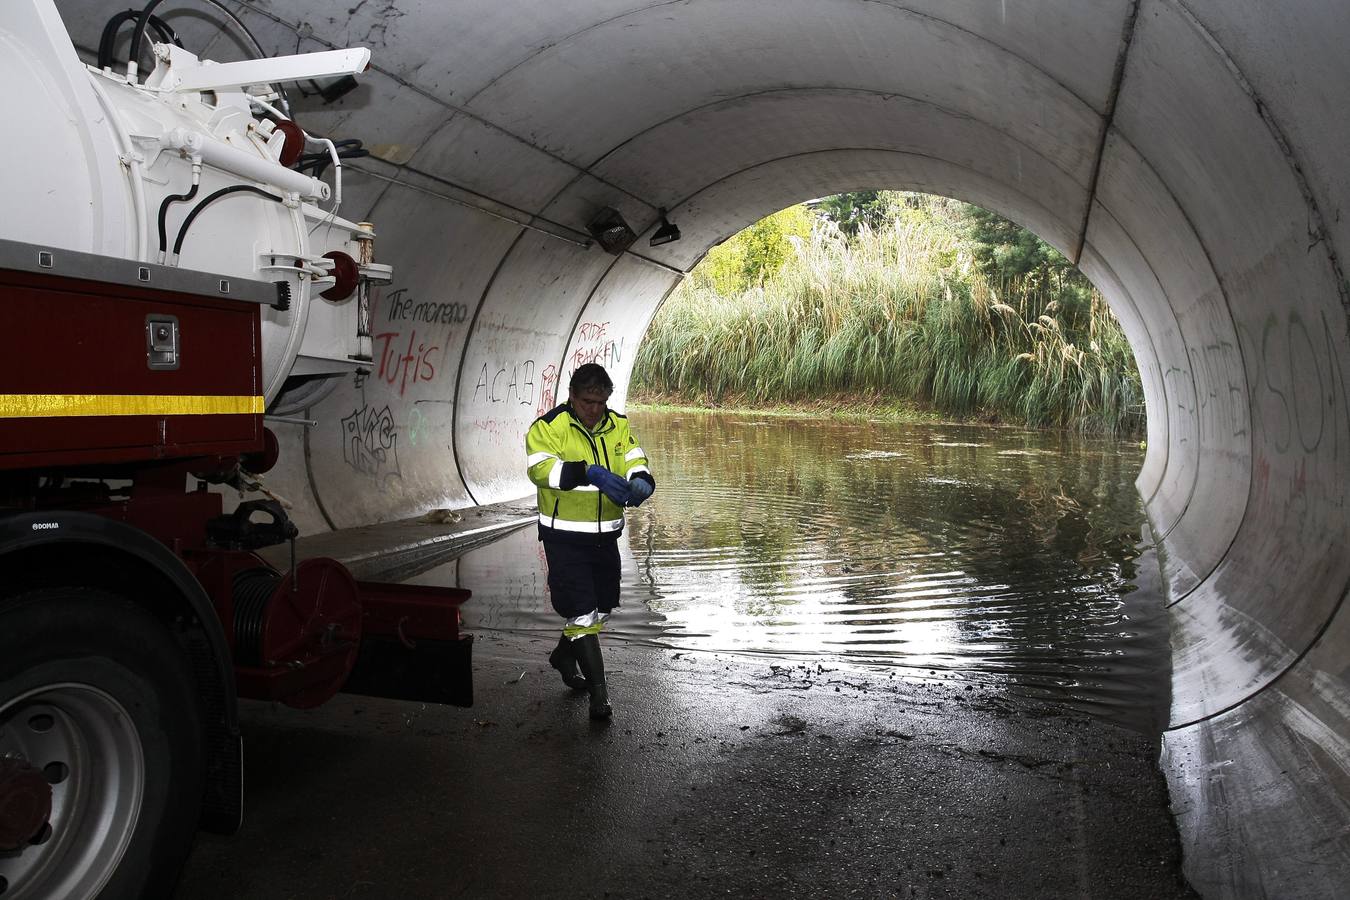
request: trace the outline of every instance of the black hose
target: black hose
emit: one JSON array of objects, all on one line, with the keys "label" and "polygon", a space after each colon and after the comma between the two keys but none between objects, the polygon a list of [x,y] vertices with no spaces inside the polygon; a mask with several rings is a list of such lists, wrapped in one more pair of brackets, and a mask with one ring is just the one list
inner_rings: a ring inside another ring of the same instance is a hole
[{"label": "black hose", "polygon": [[[117,36],[124,24],[137,18],[139,14],[135,9],[128,9],[112,16],[104,27],[99,44],[97,63],[100,69],[110,68],[114,62],[113,57]],[[159,37],[161,43],[173,43],[179,47],[183,46],[181,40],[172,27],[157,16],[151,15],[148,21]]]},{"label": "black hose", "polygon": [[[303,173],[309,173],[316,178],[321,178],[332,160],[332,156],[328,153],[319,152],[302,155],[293,168]],[[346,139],[333,142],[337,157],[341,160],[366,157],[370,155],[369,150],[363,148],[361,139]]]},{"label": "black hose", "polygon": [[201,200],[189,213],[180,227],[172,251],[174,257],[178,256],[189,228],[199,213],[207,206],[216,200],[231,193],[244,192],[251,192],[279,203],[283,202],[282,198],[251,185],[233,185],[216,191]]},{"label": "black hose", "polygon": [[167,241],[166,224],[166,219],[169,206],[175,202],[191,200],[197,194],[199,187],[199,182],[195,180],[187,193],[167,196],[160,205],[158,215],[158,249],[161,254],[166,250]]},{"label": "black hose", "polygon": [[164,0],[149,0],[138,16],[135,28],[133,32],[129,55],[129,61],[138,61],[141,47],[147,25],[153,11]]},{"label": "black hose", "polygon": [[112,15],[105,25],[100,40],[97,61],[98,68],[103,69],[111,68],[113,61],[112,55],[118,33],[125,22],[133,19],[139,14],[133,8]]},{"label": "black hose", "polygon": [[160,43],[172,43],[181,48],[183,47],[181,40],[172,27],[166,22],[157,16],[152,15],[149,20],[150,24],[155,30],[160,39]]}]

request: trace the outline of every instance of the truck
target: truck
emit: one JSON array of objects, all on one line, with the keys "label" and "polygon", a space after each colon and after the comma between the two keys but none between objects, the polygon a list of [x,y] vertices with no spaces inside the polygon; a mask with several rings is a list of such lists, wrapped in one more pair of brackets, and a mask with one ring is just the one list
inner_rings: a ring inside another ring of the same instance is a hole
[{"label": "truck", "polygon": [[[243,697],[313,708],[341,691],[464,705],[472,703],[471,636],[461,632],[459,610],[469,591],[363,582],[331,558],[295,559],[296,526],[259,479],[279,458],[268,416],[284,416],[371,364],[370,291],[393,273],[374,259],[375,226],[340,218],[342,164],[360,145],[311,135],[289,114],[287,84],[349,85],[370,63],[363,48],[215,63],[196,57],[149,5],[110,18],[93,65],[81,60],[52,0],[9,0],[0,11],[0,70],[12,132],[0,159],[0,315],[11,340],[0,364],[0,898],[153,898],[170,893],[197,829],[229,834],[241,825],[243,761],[237,699]],[[290,543],[289,565],[273,566],[258,551]]]}]

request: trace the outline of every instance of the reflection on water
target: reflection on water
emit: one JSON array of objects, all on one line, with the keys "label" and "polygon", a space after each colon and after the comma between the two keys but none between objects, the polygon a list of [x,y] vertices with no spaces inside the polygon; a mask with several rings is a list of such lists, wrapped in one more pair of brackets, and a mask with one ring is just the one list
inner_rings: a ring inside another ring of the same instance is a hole
[{"label": "reflection on water", "polygon": [[[680,647],[827,659],[827,663],[902,666],[909,674],[975,678],[1068,699],[1144,728],[1165,712],[1167,645],[1160,600],[1154,591],[1135,591],[1142,515],[1133,482],[1143,455],[1131,444],[1016,429],[643,413],[632,418],[658,478],[658,493],[642,509],[630,512],[625,547],[625,610],[613,621],[615,631]],[[476,594],[465,610],[467,627],[555,631],[558,625],[547,603],[542,553],[531,528],[416,580],[431,583],[453,577]]]}]

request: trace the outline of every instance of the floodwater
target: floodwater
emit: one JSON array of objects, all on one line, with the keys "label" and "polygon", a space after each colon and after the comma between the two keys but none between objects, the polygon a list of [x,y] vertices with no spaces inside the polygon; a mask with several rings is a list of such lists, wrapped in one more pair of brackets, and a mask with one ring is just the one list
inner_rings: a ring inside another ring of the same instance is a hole
[{"label": "floodwater", "polygon": [[[1133,442],[1009,428],[644,412],[631,416],[632,427],[651,459],[659,490],[641,509],[630,511],[624,541],[624,606],[606,631],[677,648],[766,655],[786,665],[889,667],[898,677],[964,679],[1067,702],[1143,731],[1156,730],[1166,715],[1169,654],[1155,561],[1139,542],[1144,520],[1134,482],[1144,454]],[[536,632],[551,639],[560,624],[548,605],[542,550],[532,527],[412,579],[418,583],[457,583],[475,592],[464,613],[466,628]]]}]

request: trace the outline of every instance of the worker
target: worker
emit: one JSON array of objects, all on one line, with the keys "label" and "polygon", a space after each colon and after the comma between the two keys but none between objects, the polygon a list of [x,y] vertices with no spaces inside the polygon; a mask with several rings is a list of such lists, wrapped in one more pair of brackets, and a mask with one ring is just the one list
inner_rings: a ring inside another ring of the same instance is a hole
[{"label": "worker", "polygon": [[611,714],[599,637],[605,621],[620,602],[620,559],[617,544],[624,525],[624,506],[638,506],[654,492],[655,484],[645,453],[631,433],[626,417],[607,408],[614,385],[604,367],[591,362],[578,367],[569,381],[569,400],[536,419],[526,433],[527,476],[537,487],[539,535],[545,550],[552,607],[565,621],[563,634],[548,659],[570,689],[588,691],[590,718],[607,719]]}]

